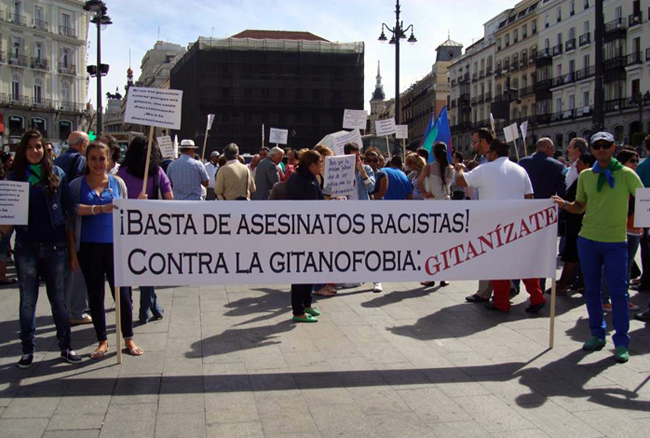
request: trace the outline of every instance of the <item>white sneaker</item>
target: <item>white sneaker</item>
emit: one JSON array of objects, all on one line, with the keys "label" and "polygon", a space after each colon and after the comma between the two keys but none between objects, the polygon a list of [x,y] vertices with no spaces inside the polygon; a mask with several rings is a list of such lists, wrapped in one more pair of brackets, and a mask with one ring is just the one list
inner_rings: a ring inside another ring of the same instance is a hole
[{"label": "white sneaker", "polygon": [[373,292],[375,293],[379,293],[383,291],[383,288],[381,283],[376,282],[374,283],[373,284]]}]

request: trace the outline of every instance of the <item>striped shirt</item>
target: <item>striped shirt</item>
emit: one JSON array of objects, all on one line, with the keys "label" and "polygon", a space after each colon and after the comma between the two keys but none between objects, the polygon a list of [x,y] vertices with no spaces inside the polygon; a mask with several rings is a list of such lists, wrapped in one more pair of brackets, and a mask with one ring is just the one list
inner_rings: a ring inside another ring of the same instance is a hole
[{"label": "striped shirt", "polygon": [[209,179],[205,166],[199,161],[192,158],[188,154],[183,154],[177,160],[170,164],[167,170],[167,174],[173,186],[174,200],[202,200],[202,183],[208,181]]}]

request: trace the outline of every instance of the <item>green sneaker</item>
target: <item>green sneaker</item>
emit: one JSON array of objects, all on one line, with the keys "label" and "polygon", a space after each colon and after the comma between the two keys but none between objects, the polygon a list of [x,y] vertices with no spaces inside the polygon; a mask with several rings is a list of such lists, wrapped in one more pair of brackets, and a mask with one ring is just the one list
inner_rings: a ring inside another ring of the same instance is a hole
[{"label": "green sneaker", "polygon": [[305,313],[310,315],[313,316],[318,316],[322,313],[321,312],[312,307],[313,308],[305,308]]},{"label": "green sneaker", "polygon": [[603,349],[606,344],[606,343],[605,339],[601,339],[597,337],[592,337],[590,340],[583,344],[583,350],[588,351],[599,351]]},{"label": "green sneaker", "polygon": [[629,361],[630,356],[627,348],[623,346],[617,346],[615,350],[615,359],[617,363],[625,363]]},{"label": "green sneaker", "polygon": [[297,316],[293,316],[292,320],[295,322],[299,322],[312,323],[318,322],[318,319],[314,317],[308,313],[306,313],[304,317]]}]

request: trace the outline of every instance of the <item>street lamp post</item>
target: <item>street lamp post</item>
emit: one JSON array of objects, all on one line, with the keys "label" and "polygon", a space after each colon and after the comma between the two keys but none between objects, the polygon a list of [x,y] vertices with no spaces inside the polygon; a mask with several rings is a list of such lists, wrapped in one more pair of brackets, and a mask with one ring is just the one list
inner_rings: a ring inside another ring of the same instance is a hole
[{"label": "street lamp post", "polygon": [[411,34],[407,41],[411,44],[417,42],[413,32],[413,26],[412,24],[405,28],[404,29],[403,21],[400,21],[400,12],[401,12],[399,0],[396,0],[395,10],[396,18],[395,26],[393,28],[389,27],[386,23],[382,23],[382,31],[380,37],[377,39],[381,42],[388,41],[383,29],[386,29],[392,36],[388,44],[395,44],[395,116],[396,124],[401,124],[401,112],[399,94],[400,50],[400,40],[406,38],[406,33],[410,28]]},{"label": "street lamp post", "polygon": [[97,135],[101,134],[103,129],[102,122],[103,114],[101,77],[108,73],[109,65],[101,63],[101,32],[102,26],[106,26],[112,24],[110,17],[106,14],[107,8],[102,0],[87,0],[83,9],[95,13],[90,22],[97,25],[97,64],[93,66],[88,66],[87,71],[90,75],[97,78],[97,108],[96,127]]}]

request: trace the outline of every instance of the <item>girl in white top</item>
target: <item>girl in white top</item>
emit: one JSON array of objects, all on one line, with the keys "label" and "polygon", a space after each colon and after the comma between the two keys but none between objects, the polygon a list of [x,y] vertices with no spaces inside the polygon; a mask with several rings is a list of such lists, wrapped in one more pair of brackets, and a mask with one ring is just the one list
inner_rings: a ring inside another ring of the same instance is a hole
[{"label": "girl in white top", "polygon": [[452,165],[449,163],[447,155],[447,145],[443,142],[437,142],[433,148],[434,162],[427,165],[420,174],[418,178],[417,184],[425,199],[430,200],[451,200],[451,185],[454,181],[456,177],[456,173]]}]

